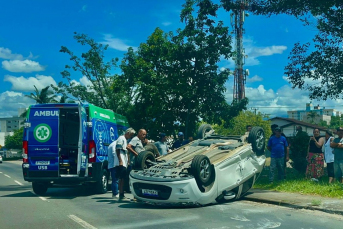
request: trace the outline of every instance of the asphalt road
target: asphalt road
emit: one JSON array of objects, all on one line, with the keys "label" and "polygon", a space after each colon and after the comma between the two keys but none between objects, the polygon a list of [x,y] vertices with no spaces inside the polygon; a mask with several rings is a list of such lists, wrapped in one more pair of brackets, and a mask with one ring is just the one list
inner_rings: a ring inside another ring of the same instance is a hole
[{"label": "asphalt road", "polygon": [[276,206],[245,201],[238,201],[201,207],[181,208],[175,208],[155,206],[127,201],[120,202],[111,198],[111,193],[100,195],[95,195],[82,186],[71,188],[51,188],[43,198],[32,193],[31,184],[23,180],[21,170],[21,162],[5,162],[0,165],[0,228],[4,229],[11,228],[90,228],[159,228],[218,228],[222,229],[231,228],[324,228],[342,228],[343,217],[315,211],[297,210]]}]

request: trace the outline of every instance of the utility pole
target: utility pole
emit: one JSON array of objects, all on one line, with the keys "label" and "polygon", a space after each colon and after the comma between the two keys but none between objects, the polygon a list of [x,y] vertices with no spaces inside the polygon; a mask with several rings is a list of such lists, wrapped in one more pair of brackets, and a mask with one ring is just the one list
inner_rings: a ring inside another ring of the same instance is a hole
[{"label": "utility pole", "polygon": [[235,51],[235,56],[234,58],[235,62],[234,81],[234,85],[233,100],[240,101],[245,98],[245,88],[246,76],[250,74],[248,70],[243,71],[243,66],[245,62],[245,51],[243,47],[243,35],[244,31],[243,26],[245,20],[245,16],[250,15],[244,11],[248,6],[247,0],[236,0],[239,7],[232,12],[230,16],[231,16],[231,24],[233,28],[236,40]]}]

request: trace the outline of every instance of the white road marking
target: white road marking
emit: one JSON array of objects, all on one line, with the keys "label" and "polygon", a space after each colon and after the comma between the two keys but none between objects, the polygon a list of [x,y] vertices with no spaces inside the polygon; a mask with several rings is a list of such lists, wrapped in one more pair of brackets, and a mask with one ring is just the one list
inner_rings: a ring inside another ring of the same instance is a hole
[{"label": "white road marking", "polygon": [[69,215],[68,217],[80,225],[84,228],[91,229],[95,229],[97,228],[93,226],[85,221],[74,215]]},{"label": "white road marking", "polygon": [[22,186],[23,186],[23,184],[16,180],[14,180],[16,183]]},{"label": "white road marking", "polygon": [[9,175],[5,174],[3,175],[9,178],[11,178]]},{"label": "white road marking", "polygon": [[48,200],[44,197],[39,197],[41,200],[46,201]]},{"label": "white road marking", "polygon": [[118,229],[135,228],[139,228],[151,226],[162,225],[173,223],[175,223],[187,221],[196,220],[200,218],[199,216],[187,216],[189,217],[180,218],[164,219],[160,219],[156,220],[146,221],[142,222],[142,221],[136,223],[117,225],[109,228],[115,229],[118,228]]}]

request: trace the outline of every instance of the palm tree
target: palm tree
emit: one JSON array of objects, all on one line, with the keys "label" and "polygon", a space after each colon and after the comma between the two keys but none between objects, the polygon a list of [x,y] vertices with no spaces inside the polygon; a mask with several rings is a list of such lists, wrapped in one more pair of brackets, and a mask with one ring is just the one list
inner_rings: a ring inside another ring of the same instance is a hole
[{"label": "palm tree", "polygon": [[37,104],[42,104],[51,103],[55,101],[56,95],[55,95],[51,92],[48,90],[50,86],[43,88],[40,92],[34,84],[35,92],[36,93],[30,93],[30,95],[24,95],[27,97],[32,99],[36,101]]},{"label": "palm tree", "polygon": [[314,123],[314,119],[317,117],[319,117],[319,114],[318,113],[314,111],[311,111],[307,113],[307,119],[309,119],[310,117],[311,121],[309,121],[313,124]]},{"label": "palm tree", "polygon": [[68,96],[63,94],[59,100],[56,100],[55,98],[54,102],[59,103],[75,103],[75,101],[71,100],[70,100]]}]

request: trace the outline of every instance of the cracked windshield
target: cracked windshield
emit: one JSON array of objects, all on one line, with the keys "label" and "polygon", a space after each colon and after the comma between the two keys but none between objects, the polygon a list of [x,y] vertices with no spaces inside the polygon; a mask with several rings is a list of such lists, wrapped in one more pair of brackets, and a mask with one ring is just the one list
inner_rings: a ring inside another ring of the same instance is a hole
[{"label": "cracked windshield", "polygon": [[343,88],[342,37],[343,2],[339,0],[174,0],[120,1],[116,0],[80,1],[13,0],[0,3],[0,55],[0,229],[39,228],[90,228],[143,228],[191,228],[198,229],[253,228],[294,228],[305,229],[342,228],[343,216],[343,109],[341,104]]}]

